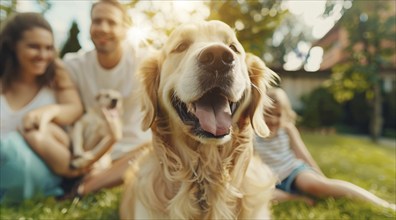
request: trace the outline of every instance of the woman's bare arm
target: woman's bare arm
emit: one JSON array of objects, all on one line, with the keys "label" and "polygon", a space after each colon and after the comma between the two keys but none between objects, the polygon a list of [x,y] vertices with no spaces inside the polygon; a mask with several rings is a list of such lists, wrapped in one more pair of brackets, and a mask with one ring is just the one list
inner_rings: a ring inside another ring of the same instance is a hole
[{"label": "woman's bare arm", "polygon": [[70,78],[63,65],[62,61],[58,60],[56,62],[56,74],[55,81],[53,87],[55,91],[55,95],[58,103],[44,106],[31,111],[24,116],[23,122],[23,126],[24,130],[39,129],[47,125],[51,121],[61,126],[73,124],[83,113],[83,107],[77,90]]}]

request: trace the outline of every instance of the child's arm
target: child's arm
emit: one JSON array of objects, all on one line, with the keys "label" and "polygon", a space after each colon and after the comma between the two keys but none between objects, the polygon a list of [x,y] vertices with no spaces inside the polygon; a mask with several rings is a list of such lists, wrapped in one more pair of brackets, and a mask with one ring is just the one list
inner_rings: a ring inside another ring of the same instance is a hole
[{"label": "child's arm", "polygon": [[295,125],[290,123],[286,126],[286,130],[289,136],[291,149],[293,150],[297,158],[298,158],[304,161],[308,164],[319,173],[323,174],[323,173],[320,168],[312,157],[305,145],[298,130],[295,126]]}]

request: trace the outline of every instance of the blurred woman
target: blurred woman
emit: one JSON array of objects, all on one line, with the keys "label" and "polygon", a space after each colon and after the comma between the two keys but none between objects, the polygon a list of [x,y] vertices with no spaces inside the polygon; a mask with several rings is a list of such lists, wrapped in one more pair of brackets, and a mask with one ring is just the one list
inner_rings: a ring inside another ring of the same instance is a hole
[{"label": "blurred woman", "polygon": [[69,165],[71,154],[69,149],[70,141],[63,127],[71,124],[82,115],[83,109],[79,96],[60,60],[56,58],[53,33],[49,24],[39,13],[18,13],[8,19],[2,28],[0,34],[0,89],[1,93],[0,106],[1,110],[0,133],[1,137],[0,148],[0,202],[9,201],[13,202],[39,195],[46,196],[58,196],[64,194],[59,185],[61,180],[60,176],[74,177],[80,175],[83,171],[70,169]]}]

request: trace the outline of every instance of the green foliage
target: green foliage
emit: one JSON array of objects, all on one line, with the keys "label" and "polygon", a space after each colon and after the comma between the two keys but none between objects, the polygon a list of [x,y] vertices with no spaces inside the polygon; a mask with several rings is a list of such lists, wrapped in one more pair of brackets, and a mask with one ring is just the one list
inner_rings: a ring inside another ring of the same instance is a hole
[{"label": "green foliage", "polygon": [[301,100],[302,100],[304,107],[302,111],[302,125],[309,128],[313,128],[330,127],[335,125],[340,120],[342,112],[342,108],[340,104],[336,101],[330,92],[326,88],[320,87],[311,92],[310,94],[303,96]]},{"label": "green foliage", "polygon": [[[159,7],[158,1],[146,1],[130,0],[124,2],[127,7],[135,9],[142,13],[152,28],[151,35],[145,39],[147,43],[156,47],[161,47],[164,41],[174,28],[185,22],[194,21],[201,19],[212,20],[220,20],[231,26],[236,32],[238,38],[246,51],[253,53],[261,57],[267,52],[279,51],[271,47],[272,41],[272,37],[275,30],[281,23],[282,19],[289,13],[281,7],[282,2],[274,0],[261,0],[255,1],[247,0],[229,1],[225,0],[209,1],[199,1],[204,4],[188,13],[190,14],[181,20],[179,16],[174,16],[173,13],[177,13],[176,1],[164,3],[166,9]],[[274,53],[273,60],[283,60],[283,53]],[[173,10],[168,9],[173,7]]]},{"label": "green foliage", "polygon": [[[204,17],[199,11],[206,11],[201,8],[197,8],[190,12],[190,18],[186,18],[179,20],[172,14],[167,13],[154,2],[131,0],[125,6],[132,8],[138,8],[145,16],[152,26],[155,33],[151,38],[146,39],[149,44],[156,45],[158,40],[170,34],[173,29],[182,23],[190,21],[191,18],[213,20],[220,20],[226,23],[235,29],[239,40],[247,51],[262,57],[267,49],[270,48],[271,38],[274,31],[279,25],[287,11],[281,8],[281,1],[272,0],[266,1],[262,0],[256,1],[245,0],[233,1],[220,0],[216,1],[204,1],[203,7],[207,7],[210,9],[208,17]],[[174,7],[176,2],[171,2],[168,7]]]},{"label": "green foliage", "polygon": [[209,1],[210,14],[209,19],[215,19],[223,21],[235,29],[239,40],[246,50],[261,57],[270,45],[267,40],[271,38],[275,29],[279,26],[284,16],[287,12],[281,8],[281,2],[273,0],[267,1],[226,1],[224,0],[220,1]]},{"label": "green foliage", "polygon": [[80,31],[79,30],[77,22],[74,20],[72,23],[69,33],[69,37],[65,43],[61,51],[60,55],[61,59],[66,53],[71,52],[77,52],[80,48],[81,50],[81,46],[78,40],[78,35]]},{"label": "green foliage", "polygon": [[51,9],[52,3],[48,0],[36,0],[37,3],[41,10],[43,14],[49,10]]},{"label": "green foliage", "polygon": [[[24,1],[22,0],[3,0],[1,1],[0,2],[0,16],[1,14],[0,20],[0,24],[2,24],[4,20],[12,14],[16,12],[17,12],[17,6],[19,1]],[[36,4],[39,8],[42,13],[44,13],[48,11],[51,7],[52,5],[50,1],[48,0],[35,0]],[[5,18],[4,16],[5,14]]]},{"label": "green foliage", "polygon": [[[368,133],[368,129],[370,118],[369,103],[368,103],[364,92],[360,92],[355,94],[353,99],[345,103],[344,104],[344,117],[343,121],[346,125],[353,126],[358,131],[362,133]],[[362,110],[365,109],[365,111]]]},{"label": "green foliage", "polygon": [[[135,10],[132,19],[132,24],[139,29],[144,29],[142,38],[144,44],[154,46],[152,47],[158,48],[162,47],[171,32],[177,27],[184,23],[193,22],[207,18],[208,9],[202,1],[192,1],[190,3],[200,5],[197,7],[192,8],[188,6],[189,8],[188,12],[180,12],[181,4],[189,4],[188,1],[149,1],[129,0],[121,2],[127,7]],[[134,18],[138,18],[135,20],[144,20],[144,23],[135,23]]]},{"label": "green foliage", "polygon": [[383,111],[384,118],[386,118],[384,126],[386,128],[391,128],[396,130],[396,89],[394,89],[389,93],[387,93],[384,97],[384,113]]},{"label": "green foliage", "polygon": [[[396,203],[396,157],[396,148],[381,144],[375,144],[367,139],[359,137],[336,135],[324,135],[303,132],[303,139],[312,155],[318,163],[325,174],[330,178],[340,179],[354,183],[388,201]],[[55,201],[52,197],[45,200],[29,200],[18,206],[10,206],[0,205],[0,219],[10,220],[21,219],[118,219],[118,209],[122,188],[118,187],[110,190],[104,190],[98,193],[89,195],[80,200]],[[274,219],[370,219],[396,219],[396,212],[373,206],[363,202],[346,199],[330,199],[317,200],[315,205],[311,207],[302,202],[287,202],[279,204],[273,206]]]},{"label": "green foliage", "polygon": [[4,20],[9,16],[16,11],[17,0],[11,0],[9,1],[0,1],[0,16],[1,14],[0,21],[0,28],[2,25]]},{"label": "green foliage", "polygon": [[369,69],[365,69],[360,66],[355,66],[349,63],[345,63],[337,65],[333,68],[333,73],[331,79],[324,84],[333,93],[336,100],[341,103],[354,99],[356,93],[360,93],[365,92],[367,99],[372,99],[373,95],[373,91],[371,89],[371,85],[369,80],[370,74]]},{"label": "green foliage", "polygon": [[268,40],[271,40],[267,48],[265,48],[265,52],[266,56],[270,56],[269,60],[264,60],[272,67],[270,68],[283,69],[283,65],[286,63],[285,56],[291,52],[297,53],[299,57],[303,58],[307,55],[297,49],[299,43],[304,42],[308,42],[312,41],[311,30],[306,27],[303,22],[296,21],[296,15],[290,14],[292,13],[287,13],[282,20],[282,24],[278,27],[276,31],[283,34],[282,40],[278,46],[278,41],[275,45],[271,38]]},{"label": "green foliage", "polygon": [[[372,1],[354,0],[351,8],[345,12],[339,25],[347,31],[349,38],[349,43],[345,53],[347,54],[345,62],[334,67],[332,79],[328,83],[329,88],[334,94],[338,101],[343,102],[350,100],[358,93],[364,92],[369,104],[371,114],[370,117],[369,130],[374,141],[377,140],[381,133],[383,121],[382,116],[382,94],[380,90],[381,78],[379,74],[384,68],[394,65],[391,61],[391,57],[395,54],[394,46],[394,39],[396,39],[395,16],[392,10],[395,6],[393,1]],[[386,42],[393,42],[387,45]]]}]

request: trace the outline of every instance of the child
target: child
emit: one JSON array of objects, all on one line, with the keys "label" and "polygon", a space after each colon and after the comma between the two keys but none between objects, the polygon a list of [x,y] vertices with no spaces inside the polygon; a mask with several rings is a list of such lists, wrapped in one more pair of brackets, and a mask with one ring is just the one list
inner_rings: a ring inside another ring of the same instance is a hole
[{"label": "child", "polygon": [[271,132],[270,136],[266,140],[256,136],[255,145],[255,150],[263,160],[273,171],[278,176],[280,183],[276,185],[277,189],[274,194],[274,200],[278,201],[282,201],[298,199],[303,199],[309,204],[313,204],[312,199],[301,195],[307,195],[315,197],[342,197],[355,198],[370,202],[380,206],[390,208],[395,210],[395,204],[391,204],[386,201],[359,187],[346,181],[331,179],[324,176],[324,175],[308,151],[295,125],[296,114],[292,109],[286,93],[281,88],[273,88],[268,91],[269,96],[273,101],[273,106],[266,112],[265,121]]}]

